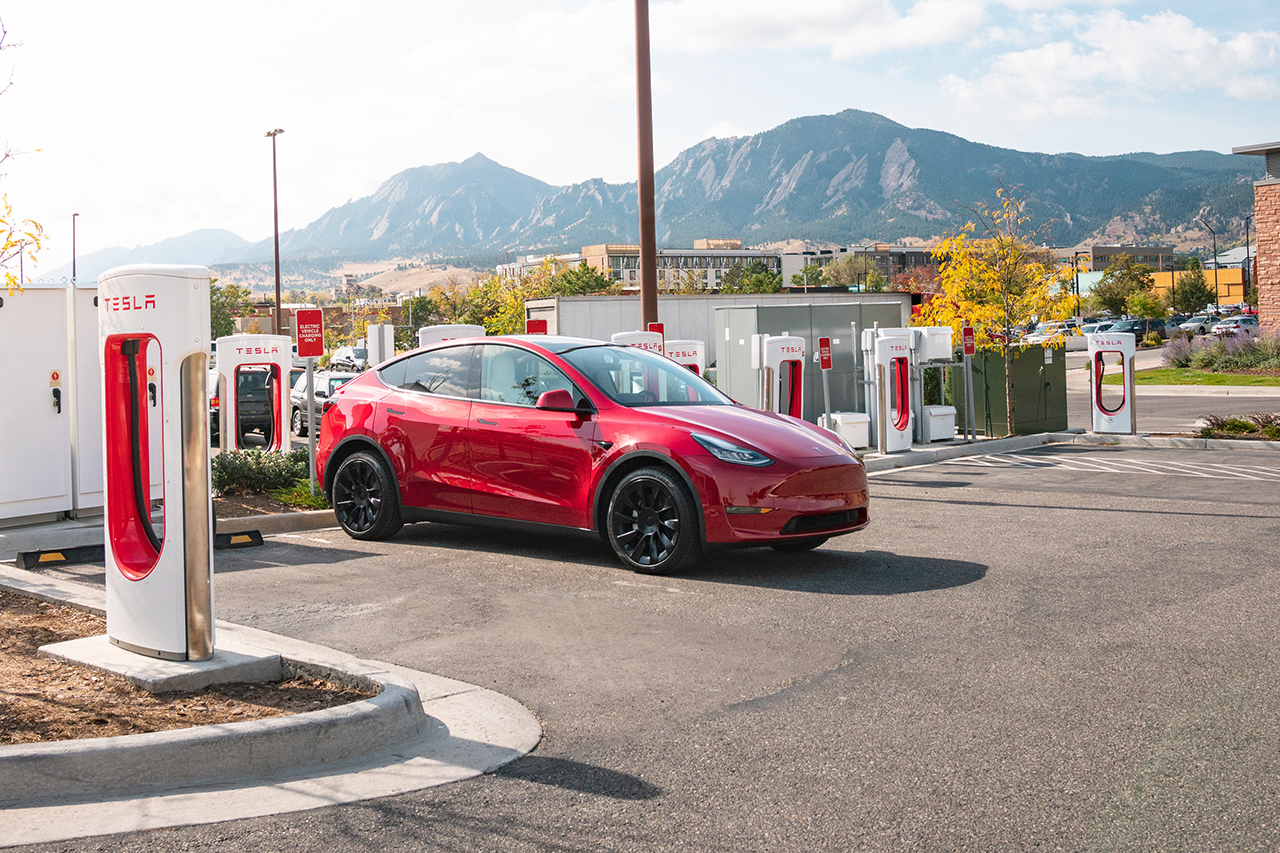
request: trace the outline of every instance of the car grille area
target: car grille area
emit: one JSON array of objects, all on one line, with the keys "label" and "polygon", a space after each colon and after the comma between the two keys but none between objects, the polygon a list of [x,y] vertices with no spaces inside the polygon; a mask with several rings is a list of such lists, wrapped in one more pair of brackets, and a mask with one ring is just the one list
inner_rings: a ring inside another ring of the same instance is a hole
[{"label": "car grille area", "polygon": [[859,525],[866,521],[866,508],[857,508],[831,513],[793,517],[783,527],[780,532],[784,534],[811,533],[845,528]]}]

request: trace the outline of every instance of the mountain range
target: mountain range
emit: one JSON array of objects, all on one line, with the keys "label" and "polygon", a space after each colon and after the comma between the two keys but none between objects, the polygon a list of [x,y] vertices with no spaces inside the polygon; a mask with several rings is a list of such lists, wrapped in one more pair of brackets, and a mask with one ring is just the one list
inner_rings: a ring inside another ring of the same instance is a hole
[{"label": "mountain range", "polygon": [[[793,238],[841,244],[937,238],[965,223],[976,202],[993,203],[1000,182],[1031,198],[1034,224],[1048,223],[1050,243],[1067,246],[1088,242],[1154,241],[1187,248],[1209,244],[1209,233],[1193,220],[1201,215],[1216,227],[1220,248],[1243,239],[1244,217],[1253,211],[1253,182],[1263,176],[1260,158],[1196,151],[1167,154],[1138,153],[1103,157],[1022,152],[975,143],[941,131],[909,128],[873,113],[847,109],[839,114],[800,117],[757,135],[707,139],[685,150],[655,174],[658,240],[663,247],[689,247],[696,238],[741,238],[746,246]],[[592,179],[568,186],[550,185],[477,154],[464,161],[408,169],[387,179],[373,194],[332,209],[305,227],[280,234],[282,257],[311,267],[351,260],[417,259],[489,262],[522,252],[571,251],[600,242],[638,242],[636,185]],[[190,262],[217,264],[270,262],[272,239],[250,244],[225,231],[202,231],[136,250],[110,249],[110,266],[142,257],[159,263],[176,252]],[[86,275],[98,264],[93,255],[79,261]]]}]

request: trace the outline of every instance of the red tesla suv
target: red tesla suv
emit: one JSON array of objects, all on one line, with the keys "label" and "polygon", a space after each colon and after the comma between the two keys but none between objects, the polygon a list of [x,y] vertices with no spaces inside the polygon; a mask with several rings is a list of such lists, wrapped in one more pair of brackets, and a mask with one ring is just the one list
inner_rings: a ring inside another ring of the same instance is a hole
[{"label": "red tesla suv", "polygon": [[666,573],[692,564],[706,548],[764,544],[782,551],[802,551],[869,524],[866,471],[849,446],[832,433],[796,419],[740,406],[693,372],[664,357],[640,349],[569,337],[514,336],[454,340],[415,350],[345,383],[325,405],[317,453],[317,474],[345,532],[358,540],[392,537],[405,522],[430,521],[572,528],[598,532],[627,567],[642,573]]}]

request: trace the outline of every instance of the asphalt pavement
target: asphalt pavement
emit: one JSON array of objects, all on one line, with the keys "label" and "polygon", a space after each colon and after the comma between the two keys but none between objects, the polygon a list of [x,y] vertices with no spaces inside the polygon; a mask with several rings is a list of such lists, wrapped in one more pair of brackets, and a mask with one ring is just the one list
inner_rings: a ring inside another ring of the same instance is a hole
[{"label": "asphalt pavement", "polygon": [[622,571],[601,542],[587,536],[513,535],[435,524],[410,525],[390,542],[361,543],[330,529],[267,537],[264,547],[217,553],[217,614],[223,619],[500,691],[534,711],[546,733],[537,751],[489,775],[430,790],[301,813],[47,845],[41,850],[365,850],[371,848],[464,851],[735,850],[1268,850],[1280,847],[1275,804],[1280,801],[1280,560],[1280,454],[1052,444],[873,475],[872,525],[809,554],[787,555],[764,549],[720,553],[680,576],[648,577]]}]

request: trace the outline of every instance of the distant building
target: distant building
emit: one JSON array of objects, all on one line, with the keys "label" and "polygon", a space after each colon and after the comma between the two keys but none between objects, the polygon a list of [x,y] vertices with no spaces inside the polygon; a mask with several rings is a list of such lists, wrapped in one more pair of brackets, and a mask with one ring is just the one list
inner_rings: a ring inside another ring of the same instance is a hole
[{"label": "distant building", "polygon": [[[700,272],[705,287],[710,290],[718,289],[725,273],[736,264],[746,266],[755,261],[763,262],[772,273],[781,274],[781,255],[775,251],[741,249],[741,240],[697,240],[693,249],[659,249],[657,253],[658,285],[670,287],[683,282],[688,271]],[[580,253],[583,260],[622,283],[624,289],[639,286],[639,246],[628,244],[603,244],[584,247]]]},{"label": "distant building", "polygon": [[1091,269],[1102,271],[1112,264],[1121,254],[1128,254],[1137,263],[1147,264],[1158,271],[1168,271],[1173,269],[1174,247],[1138,244],[1095,245],[1090,248],[1091,256]]},{"label": "distant building", "polygon": [[583,253],[560,254],[530,255],[519,257],[514,261],[497,266],[496,270],[497,274],[517,279],[540,268],[545,261],[550,260],[560,269],[571,266],[577,266],[583,259]]},{"label": "distant building", "polygon": [[877,269],[891,283],[896,276],[921,267],[932,266],[937,264],[930,249],[899,246],[887,243],[875,243],[862,246],[852,246],[835,249],[782,254],[783,285],[790,288],[792,276],[800,273],[804,266],[815,265],[821,268],[840,261],[847,257],[865,257],[874,261]]}]

